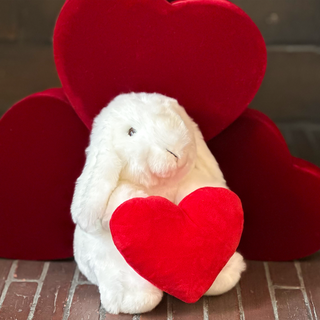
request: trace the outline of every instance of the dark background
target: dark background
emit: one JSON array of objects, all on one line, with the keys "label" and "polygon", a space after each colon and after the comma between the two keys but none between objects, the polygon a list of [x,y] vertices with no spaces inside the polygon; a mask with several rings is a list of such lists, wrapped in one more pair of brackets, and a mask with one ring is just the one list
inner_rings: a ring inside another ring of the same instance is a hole
[{"label": "dark background", "polygon": [[[266,76],[259,92],[250,106],[265,113],[277,122],[289,121],[297,121],[320,122],[320,0],[233,0],[233,2],[245,10],[258,26],[264,36],[268,49],[268,66]],[[54,23],[65,0],[0,0],[0,115],[15,102],[28,95],[52,87],[60,86],[53,61],[52,44],[52,36]]]}]

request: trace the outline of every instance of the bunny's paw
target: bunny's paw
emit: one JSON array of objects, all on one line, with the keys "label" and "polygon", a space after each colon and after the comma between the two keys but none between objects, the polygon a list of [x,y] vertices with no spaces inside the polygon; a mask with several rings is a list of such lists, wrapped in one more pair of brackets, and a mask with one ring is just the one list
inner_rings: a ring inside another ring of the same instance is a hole
[{"label": "bunny's paw", "polygon": [[155,287],[154,289],[146,291],[133,291],[113,293],[109,292],[109,294],[105,295],[101,294],[101,301],[102,305],[108,313],[115,314],[122,313],[135,314],[144,313],[150,311],[156,307],[161,301],[163,296],[163,292]]},{"label": "bunny's paw", "polygon": [[224,293],[232,289],[238,282],[240,280],[241,274],[246,269],[246,265],[242,256],[237,251],[230,259],[223,269],[221,271],[210,288],[204,295],[219,295]]}]

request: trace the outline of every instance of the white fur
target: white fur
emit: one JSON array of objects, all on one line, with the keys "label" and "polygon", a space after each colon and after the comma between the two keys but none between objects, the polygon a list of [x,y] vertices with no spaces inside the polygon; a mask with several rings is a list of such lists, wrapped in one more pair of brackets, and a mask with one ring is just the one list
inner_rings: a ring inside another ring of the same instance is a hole
[{"label": "white fur", "polygon": [[[95,118],[88,147],[86,151],[87,157],[83,171],[77,181],[71,208],[73,220],[77,224],[74,239],[74,254],[80,270],[88,279],[99,287],[102,305],[110,313],[137,313],[146,312],[154,308],[161,300],[163,293],[136,273],[126,262],[114,245],[109,229],[109,221],[116,208],[125,201],[135,197],[147,197],[151,195],[158,195],[164,197],[177,204],[187,195],[198,188],[206,186],[227,188],[223,175],[215,159],[206,145],[198,127],[187,114],[177,101],[159,94],[132,93],[119,95]],[[211,295],[224,293],[232,288],[238,282],[245,265],[241,255],[236,252],[218,276],[206,294]],[[134,134],[129,135],[130,128],[134,128]]]}]

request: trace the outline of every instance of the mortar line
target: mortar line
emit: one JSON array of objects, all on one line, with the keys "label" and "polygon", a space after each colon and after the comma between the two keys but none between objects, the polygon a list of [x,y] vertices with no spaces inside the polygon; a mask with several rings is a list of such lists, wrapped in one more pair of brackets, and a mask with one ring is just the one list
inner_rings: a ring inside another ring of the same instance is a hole
[{"label": "mortar line", "polygon": [[301,268],[300,262],[296,261],[294,263],[297,273],[301,288],[301,290],[306,307],[308,312],[308,316],[309,320],[313,320],[313,317],[311,309],[310,304],[307,293],[305,287],[304,281]]},{"label": "mortar line", "polygon": [[18,262],[18,260],[15,260],[12,264],[6,280],[5,283],[5,285],[2,292],[0,299],[0,309],[1,309],[7,293],[8,289],[14,278],[14,274],[16,270]]},{"label": "mortar line", "polygon": [[171,296],[167,294],[167,320],[173,320],[173,307],[172,298]]},{"label": "mortar line", "polygon": [[100,301],[99,314],[99,320],[105,320],[107,312],[106,311],[103,307]]},{"label": "mortar line", "polygon": [[71,305],[74,295],[76,287],[78,284],[78,280],[80,272],[78,268],[79,267],[76,267],[74,275],[69,291],[68,297],[64,311],[62,320],[67,320],[69,317],[70,313]]},{"label": "mortar line", "polygon": [[78,281],[78,285],[94,285],[92,282],[88,281]]},{"label": "mortar line", "polygon": [[309,291],[310,295],[310,299],[312,306],[312,308],[315,320],[319,320],[317,313],[316,308],[314,304],[311,291]]},{"label": "mortar line", "polygon": [[311,53],[320,54],[320,46],[314,45],[268,45],[267,48],[268,52],[279,52],[298,53],[309,52]]},{"label": "mortar line", "polygon": [[33,318],[37,303],[38,303],[38,299],[39,299],[43,284],[49,268],[50,262],[45,262],[43,268],[41,275],[39,279],[37,288],[36,292],[34,296],[33,302],[30,308],[30,311],[27,320],[32,320]]},{"label": "mortar line", "polygon": [[12,281],[12,282],[17,283],[39,283],[39,280],[31,279],[15,279],[15,277]]},{"label": "mortar line", "polygon": [[301,290],[301,287],[299,286],[293,286],[277,285],[273,285],[274,289],[278,289],[289,290]]},{"label": "mortar line", "polygon": [[209,305],[208,298],[209,297],[205,296],[203,298],[203,320],[209,320]]},{"label": "mortar line", "polygon": [[245,320],[245,315],[243,306],[242,297],[241,288],[239,283],[237,283],[236,288],[237,297],[238,301],[238,306],[240,318],[240,320]]},{"label": "mortar line", "polygon": [[269,292],[274,313],[275,320],[279,320],[278,310],[277,306],[277,302],[275,296],[275,290],[271,279],[269,267],[267,262],[262,263],[264,264],[265,273],[267,281]]}]

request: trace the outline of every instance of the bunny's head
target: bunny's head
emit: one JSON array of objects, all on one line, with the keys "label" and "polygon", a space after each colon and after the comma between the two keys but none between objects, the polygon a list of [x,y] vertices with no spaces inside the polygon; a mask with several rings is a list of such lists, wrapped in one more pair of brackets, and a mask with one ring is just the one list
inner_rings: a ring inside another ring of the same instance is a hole
[{"label": "bunny's head", "polygon": [[159,94],[135,93],[119,95],[105,107],[95,119],[90,139],[90,144],[87,150],[87,158],[84,170],[78,179],[71,209],[74,221],[80,225],[83,229],[88,230],[88,226],[102,216],[112,191],[117,187],[119,180],[126,180],[138,185],[142,185],[147,188],[160,184],[176,184],[194,167],[197,155],[196,136],[197,126],[186,113],[176,100]]},{"label": "bunny's head", "polygon": [[191,123],[185,122],[181,115],[182,109],[175,100],[158,94],[132,93],[118,96],[105,108],[95,120],[94,129],[98,129],[100,138],[108,137],[109,141],[107,146],[103,146],[118,157],[117,163],[121,162],[119,177],[144,186],[149,187],[162,183],[166,183],[170,180],[175,182],[183,177],[190,169],[194,163],[196,152],[195,140]]}]

